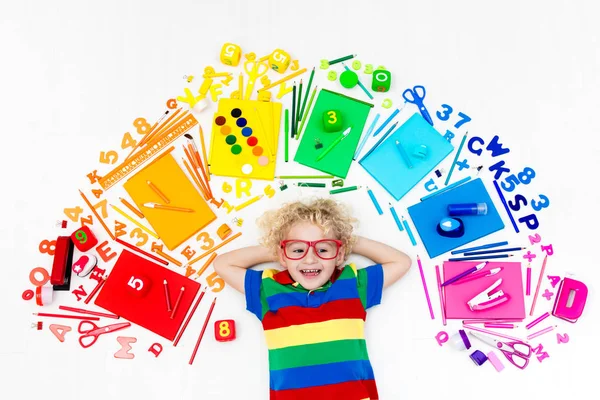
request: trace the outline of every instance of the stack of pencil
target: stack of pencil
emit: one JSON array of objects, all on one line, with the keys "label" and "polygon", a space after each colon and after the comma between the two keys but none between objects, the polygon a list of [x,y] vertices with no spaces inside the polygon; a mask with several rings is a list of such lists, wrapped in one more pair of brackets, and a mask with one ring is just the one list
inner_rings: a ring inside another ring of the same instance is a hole
[{"label": "stack of pencil", "polygon": [[[493,243],[474,247],[466,249],[452,251],[451,254],[463,254],[464,257],[449,258],[449,261],[460,261],[481,260],[512,257],[514,255],[506,252],[519,251],[526,249],[526,247],[515,247],[490,250],[486,250],[495,247],[507,245],[509,243],[505,241],[503,242]],[[483,250],[481,251],[475,251],[477,250]],[[505,254],[498,254],[503,253]]]},{"label": "stack of pencil", "polygon": [[183,163],[206,201],[214,199],[210,185],[210,174],[208,169],[206,149],[205,147],[202,127],[199,125],[199,133],[202,152],[202,157],[201,157],[192,135],[186,134],[183,136],[187,139],[187,143],[183,145],[187,161],[183,158]]}]

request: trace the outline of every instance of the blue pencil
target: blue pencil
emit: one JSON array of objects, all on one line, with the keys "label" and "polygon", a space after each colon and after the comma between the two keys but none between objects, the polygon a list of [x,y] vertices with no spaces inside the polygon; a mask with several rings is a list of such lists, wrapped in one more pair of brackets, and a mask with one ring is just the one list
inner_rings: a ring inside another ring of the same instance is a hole
[{"label": "blue pencil", "polygon": [[353,157],[354,162],[362,150],[367,141],[369,136],[373,130],[377,122],[380,117],[380,113],[377,113],[374,120],[372,122],[367,132],[363,138],[358,148]]},{"label": "blue pencil", "polygon": [[510,251],[520,251],[526,249],[526,247],[514,247],[510,248],[507,248],[491,250],[475,251],[464,252],[464,256],[476,256],[488,254],[498,253],[502,253]]},{"label": "blue pencil", "polygon": [[391,204],[392,203],[388,203],[392,214],[397,226],[400,231],[404,231],[404,229],[400,220],[394,208]]},{"label": "blue pencil", "polygon": [[449,258],[449,261],[461,261],[480,260],[490,259],[501,258],[505,258],[513,256],[512,254],[503,254],[501,255],[484,256],[472,257],[467,257]]},{"label": "blue pencil", "polygon": [[414,236],[407,222],[403,216],[402,218],[402,222],[406,230],[410,240],[413,246],[417,246],[415,245],[417,244]]},{"label": "blue pencil", "polygon": [[482,245],[474,247],[459,250],[455,250],[450,253],[452,254],[459,254],[471,251],[479,250],[497,247],[507,245],[509,241],[501,241],[503,242],[489,243],[491,244]]},{"label": "blue pencil", "polygon": [[465,142],[468,132],[468,130],[464,135],[462,139],[454,159],[449,172],[446,178],[445,183],[444,185],[447,186],[457,161]]},{"label": "blue pencil", "polygon": [[[360,78],[357,83],[361,88],[367,95],[372,101],[374,98],[365,86],[361,83]],[[350,71],[350,69],[344,64],[346,63],[342,63],[343,67],[348,71]]]},{"label": "blue pencil", "polygon": [[466,182],[470,180],[472,178],[469,176],[466,177],[446,187],[421,198],[420,200],[422,201],[447,191]]},{"label": "blue pencil", "polygon": [[373,135],[373,137],[375,137],[383,130],[385,126],[387,126],[395,116],[399,114],[400,110],[400,109],[397,108],[382,124],[375,132]]},{"label": "blue pencil", "polygon": [[[389,135],[392,131],[393,130],[388,130],[379,140],[375,145],[371,147],[367,153],[359,160],[359,164],[360,163],[374,151]],[[401,128],[401,127],[397,129],[396,132],[399,131]]]},{"label": "blue pencil", "polygon": [[382,215],[383,213],[383,212],[379,204],[372,191],[367,187],[367,191],[373,203],[376,208],[379,215]]}]

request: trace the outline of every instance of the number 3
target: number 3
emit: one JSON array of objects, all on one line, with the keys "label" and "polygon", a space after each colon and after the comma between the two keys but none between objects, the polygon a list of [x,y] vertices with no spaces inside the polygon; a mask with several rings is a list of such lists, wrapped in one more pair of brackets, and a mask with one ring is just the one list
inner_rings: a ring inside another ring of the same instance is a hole
[{"label": "number 3", "polygon": [[132,275],[128,283],[129,286],[139,291],[143,288],[143,282],[141,279],[133,277]]},{"label": "number 3", "polygon": [[329,110],[328,115],[330,118],[328,121],[329,124],[335,124],[337,122],[337,118],[336,113],[335,111],[330,111]]}]

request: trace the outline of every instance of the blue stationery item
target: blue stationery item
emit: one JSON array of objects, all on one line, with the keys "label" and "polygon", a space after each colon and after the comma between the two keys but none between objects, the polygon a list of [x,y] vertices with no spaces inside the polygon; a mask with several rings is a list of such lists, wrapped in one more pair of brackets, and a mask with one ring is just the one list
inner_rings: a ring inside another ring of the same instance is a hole
[{"label": "blue stationery item", "polygon": [[379,204],[372,191],[367,186],[367,191],[371,200],[376,208],[377,211],[380,216],[381,214],[382,216],[383,212]]},{"label": "blue stationery item", "polygon": [[423,197],[420,199],[421,201],[425,200],[429,198],[445,192],[468,181],[472,179],[468,176],[464,178],[447,186],[447,187],[440,189]]},{"label": "blue stationery item", "polygon": [[413,246],[416,246],[417,243],[408,223],[404,217],[402,217],[402,221],[406,231]]},{"label": "blue stationery item", "polygon": [[466,138],[468,133],[469,132],[465,133],[462,139],[454,159],[449,172],[446,178],[444,185],[447,186],[448,184],[454,169],[459,156],[466,140]]},{"label": "blue stationery item", "polygon": [[[453,146],[437,131],[422,118],[418,113],[414,113],[410,118],[390,135],[388,140],[384,141],[385,136],[359,161],[360,165],[383,187],[398,201],[452,152]],[[396,140],[400,141],[404,147],[413,167],[409,168],[406,164],[396,146]],[[417,147],[426,146],[428,150],[425,158],[414,157],[413,150]]]},{"label": "blue stationery item", "polygon": [[459,254],[467,252],[476,250],[487,249],[496,247],[503,246],[508,244],[508,241],[501,241],[503,242],[499,242],[491,243],[487,244],[459,250],[452,251],[451,254]]},{"label": "blue stationery item", "polygon": [[404,231],[404,229],[396,212],[394,208],[391,204],[389,204],[390,208],[390,210],[392,214],[397,226],[400,231]]},{"label": "blue stationery item", "polygon": [[377,122],[380,117],[380,113],[377,113],[375,117],[359,145],[359,146],[353,157],[353,160],[357,160],[356,159],[362,150],[362,149],[366,143]]},{"label": "blue stationery item", "polygon": [[[430,258],[435,257],[504,228],[504,224],[482,181],[478,178],[439,195],[435,196],[409,207],[408,211],[426,249]],[[447,205],[466,201],[488,204],[488,214],[463,218],[465,232],[463,236],[456,238],[441,237],[436,230],[436,226],[440,220],[448,216],[447,211]]]},{"label": "blue stationery item", "polygon": [[399,114],[400,110],[398,109],[396,109],[382,124],[382,125],[378,127],[378,128],[373,135],[373,137],[376,137],[391,121],[395,116]]},{"label": "blue stationery item", "polygon": [[433,121],[428,111],[423,102],[426,94],[426,91],[424,87],[419,85],[413,87],[413,89],[406,89],[403,93],[403,98],[408,102],[417,105],[421,114],[426,121],[433,127]]}]

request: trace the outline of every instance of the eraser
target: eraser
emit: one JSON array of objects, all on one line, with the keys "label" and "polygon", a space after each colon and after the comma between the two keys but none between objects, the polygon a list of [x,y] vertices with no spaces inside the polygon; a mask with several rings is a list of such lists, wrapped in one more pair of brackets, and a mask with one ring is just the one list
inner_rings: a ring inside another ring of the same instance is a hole
[{"label": "eraser", "polygon": [[498,372],[501,372],[504,368],[504,366],[501,361],[493,351],[489,351],[491,352],[487,353],[487,357],[490,362]]}]

